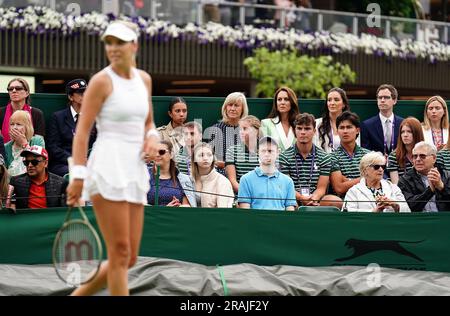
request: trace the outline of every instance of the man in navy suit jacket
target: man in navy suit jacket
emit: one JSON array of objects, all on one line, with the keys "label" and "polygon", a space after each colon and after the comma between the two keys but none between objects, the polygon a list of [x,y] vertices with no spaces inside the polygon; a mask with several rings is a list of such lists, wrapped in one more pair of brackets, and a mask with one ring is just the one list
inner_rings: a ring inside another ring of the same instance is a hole
[{"label": "man in navy suit jacket", "polygon": [[398,95],[396,88],[394,86],[387,84],[383,84],[377,88],[377,102],[379,110],[379,114],[364,121],[361,125],[361,146],[372,151],[378,151],[387,155],[396,148],[400,125],[403,119],[393,113],[393,108],[397,101]]},{"label": "man in navy suit jacket", "polygon": [[[75,133],[76,125],[80,112],[84,91],[86,90],[87,84],[85,80],[81,79],[76,79],[71,81],[67,84],[66,89],[69,101],[69,106],[65,109],[54,113],[50,121],[47,136],[46,146],[49,154],[49,168],[50,172],[63,176],[68,173],[68,165],[67,158],[71,156],[73,138]],[[89,148],[91,148],[96,138],[96,130],[94,127],[89,142]]]}]

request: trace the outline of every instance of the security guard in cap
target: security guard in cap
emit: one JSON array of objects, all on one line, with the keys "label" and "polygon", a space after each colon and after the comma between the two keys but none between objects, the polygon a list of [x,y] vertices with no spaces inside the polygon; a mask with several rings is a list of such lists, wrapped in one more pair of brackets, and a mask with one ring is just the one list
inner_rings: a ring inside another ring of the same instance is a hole
[{"label": "security guard in cap", "polygon": [[[49,171],[64,177],[68,172],[68,167],[67,158],[71,156],[73,137],[75,133],[76,126],[80,112],[84,93],[87,87],[87,82],[83,79],[75,79],[66,84],[66,92],[69,100],[67,109],[55,112],[51,118],[47,136],[46,146],[49,154]],[[89,149],[91,148],[96,138],[96,129],[94,128],[91,134],[89,145]]]}]

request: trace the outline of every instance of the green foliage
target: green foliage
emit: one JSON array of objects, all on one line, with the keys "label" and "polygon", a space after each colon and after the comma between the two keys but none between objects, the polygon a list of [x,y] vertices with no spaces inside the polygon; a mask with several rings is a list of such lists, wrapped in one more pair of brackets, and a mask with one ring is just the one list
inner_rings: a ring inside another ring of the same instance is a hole
[{"label": "green foliage", "polygon": [[255,51],[255,56],[244,59],[244,63],[248,68],[250,73],[253,78],[258,81],[256,88],[256,93],[258,96],[273,97],[274,92],[281,86],[287,86],[294,90],[297,94],[303,98],[325,98],[327,91],[333,87],[340,87],[343,83],[350,82],[355,82],[356,75],[348,65],[344,65],[340,63],[334,63],[331,56],[310,57],[305,55],[299,56],[297,52],[285,50],[272,52],[265,48],[260,48]]}]

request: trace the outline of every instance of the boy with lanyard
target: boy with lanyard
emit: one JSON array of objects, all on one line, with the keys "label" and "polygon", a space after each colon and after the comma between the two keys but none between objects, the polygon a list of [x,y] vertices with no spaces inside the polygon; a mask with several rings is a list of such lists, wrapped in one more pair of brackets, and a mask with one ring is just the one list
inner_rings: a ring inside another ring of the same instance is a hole
[{"label": "boy with lanyard", "polygon": [[360,182],[360,175],[359,164],[363,156],[370,151],[357,145],[356,140],[360,131],[360,121],[358,115],[348,111],[346,111],[337,117],[336,123],[339,136],[341,140],[341,145],[331,154],[332,160],[331,176],[330,178],[333,190],[340,196],[343,197],[350,188]]},{"label": "boy with lanyard", "polygon": [[313,115],[307,113],[303,113],[296,116],[294,123],[295,129],[296,143],[290,147],[280,155],[279,159],[280,169],[283,173],[291,177],[294,182],[296,193],[296,200],[307,206],[317,206],[327,191],[332,163],[331,157],[322,149],[313,144],[313,140],[316,130],[315,119]]}]

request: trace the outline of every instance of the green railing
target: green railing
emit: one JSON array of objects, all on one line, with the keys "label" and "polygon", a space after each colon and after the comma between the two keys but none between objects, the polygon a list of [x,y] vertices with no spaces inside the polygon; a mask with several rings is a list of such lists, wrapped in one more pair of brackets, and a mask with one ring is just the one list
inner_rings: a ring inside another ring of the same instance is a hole
[{"label": "green railing", "polygon": [[[291,265],[302,266],[365,265],[376,263],[384,267],[405,269],[450,272],[450,233],[450,212],[401,214],[391,213],[345,213],[259,211],[253,210],[229,209],[175,208],[147,206],[145,210],[145,222],[139,256],[158,257],[189,261],[211,266],[244,263],[252,263],[260,265]],[[54,209],[32,210],[19,211],[16,215],[0,211],[0,264],[45,264],[51,262],[51,249],[56,233],[63,223],[66,212],[65,207]],[[87,214],[96,228],[93,211],[88,207]]]}]

